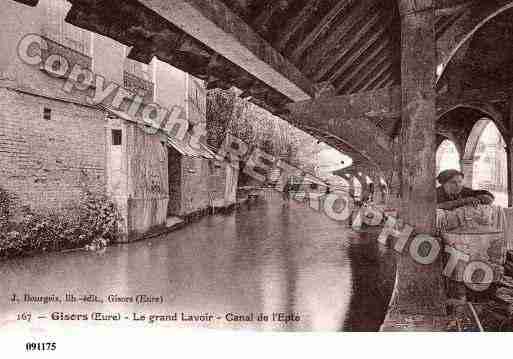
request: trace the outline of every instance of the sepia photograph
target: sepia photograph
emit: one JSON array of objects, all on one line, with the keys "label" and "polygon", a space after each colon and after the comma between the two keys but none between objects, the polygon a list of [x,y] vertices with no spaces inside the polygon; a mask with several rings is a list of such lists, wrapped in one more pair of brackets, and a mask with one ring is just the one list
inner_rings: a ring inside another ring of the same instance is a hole
[{"label": "sepia photograph", "polygon": [[[454,341],[471,333],[513,332],[513,0],[0,0],[0,340],[20,354],[48,352],[52,355],[95,353],[136,342],[138,351],[155,344],[163,350],[173,341],[199,348],[249,340],[256,348],[300,334],[290,345],[297,349],[303,340],[335,335],[331,356],[343,342],[361,349],[376,342],[374,356],[383,354],[379,344],[393,331],[399,344],[426,333],[458,349]],[[73,343],[97,343],[79,349]],[[316,350],[307,355],[327,357]]]}]

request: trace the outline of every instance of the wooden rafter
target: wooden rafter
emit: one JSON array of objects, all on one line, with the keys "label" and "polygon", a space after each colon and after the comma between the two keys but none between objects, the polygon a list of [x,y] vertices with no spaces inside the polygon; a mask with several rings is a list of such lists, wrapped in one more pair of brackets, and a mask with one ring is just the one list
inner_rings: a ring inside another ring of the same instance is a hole
[{"label": "wooden rafter", "polygon": [[308,2],[302,9],[292,20],[288,21],[286,27],[281,33],[277,40],[273,45],[278,51],[282,51],[290,40],[302,26],[304,26],[310,18],[309,16],[314,10],[322,0],[313,0]]},{"label": "wooden rafter", "polygon": [[244,21],[219,0],[175,0],[171,1],[163,0],[138,0],[139,4],[144,6],[154,14],[159,16],[171,24],[222,56],[257,79],[293,101],[308,99],[313,95],[313,84],[293,65],[260,36]]},{"label": "wooden rafter", "polygon": [[252,22],[254,29],[258,32],[267,32],[267,27],[272,17],[278,12],[288,5],[291,0],[281,0],[279,1],[275,1],[265,4],[264,8]]},{"label": "wooden rafter", "polygon": [[[344,77],[342,82],[337,85],[336,90],[338,93],[342,89],[346,87],[349,82],[356,76],[360,76],[362,71],[378,56],[382,54],[385,49],[389,46],[390,40],[387,38],[377,46],[375,48],[370,54],[366,55],[364,59],[358,63],[358,65],[348,75]],[[338,76],[337,78],[343,74],[337,74]]]},{"label": "wooden rafter", "polygon": [[388,57],[384,57],[382,58],[377,61],[370,67],[367,70],[364,74],[347,89],[347,93],[351,93],[355,92],[360,88],[364,86],[367,84],[369,79],[375,71],[379,69],[380,67],[388,65],[392,63]]},{"label": "wooden rafter", "polygon": [[370,18],[358,31],[347,43],[346,41],[343,47],[338,51],[336,55],[327,59],[327,63],[321,67],[315,75],[313,80],[318,81],[331,71],[342,58],[347,55],[349,51],[355,47],[368,32],[379,22],[381,18],[381,14],[379,12],[375,12]]},{"label": "wooden rafter", "polygon": [[233,11],[241,17],[246,19],[249,15],[249,10],[248,12],[249,7],[242,4],[237,0],[223,0],[223,4],[224,3]]},{"label": "wooden rafter", "polygon": [[436,16],[441,16],[452,15],[458,13],[460,13],[468,9],[472,6],[478,3],[483,0],[469,0],[469,1],[459,4],[452,6],[443,7],[439,8],[435,11]]},{"label": "wooden rafter", "polygon": [[436,37],[437,39],[441,37],[464,13],[465,12],[458,12],[446,17],[444,17],[436,23],[435,27],[436,31]]},{"label": "wooden rafter", "polygon": [[394,86],[396,84],[396,80],[395,76],[392,75],[392,78],[386,82],[383,86],[383,88],[386,88]]},{"label": "wooden rafter", "polygon": [[291,59],[296,64],[307,48],[308,48],[322,35],[326,32],[338,16],[349,8],[353,4],[355,3],[355,0],[342,0],[336,4],[330,11],[306,37],[297,47],[292,54]]},{"label": "wooden rafter", "polygon": [[388,83],[393,83],[394,77],[394,76],[393,72],[390,72],[377,83],[376,84],[373,88],[374,89],[379,89],[384,87],[388,87]]},{"label": "wooden rafter", "polygon": [[384,35],[386,35],[392,21],[392,18],[388,18],[381,29],[375,33],[364,42],[358,49],[358,50],[351,54],[351,55],[343,65],[342,65],[331,75],[329,80],[333,82],[339,76],[343,73],[351,66],[372,46]]},{"label": "wooden rafter", "polygon": [[329,35],[321,42],[312,47],[312,51],[307,55],[305,64],[302,68],[303,73],[307,74],[307,75],[316,73],[316,69],[321,65],[323,61],[327,56],[327,54],[332,54],[334,51],[343,40],[347,39],[347,34],[358,25],[361,20],[369,10],[369,6],[373,0],[361,0],[344,18],[344,20],[337,26],[332,28]]},{"label": "wooden rafter", "polygon": [[363,92],[371,89],[375,89],[375,86],[377,82],[381,79],[381,77],[387,73],[387,71],[391,70],[393,66],[394,65],[390,63],[384,67],[360,90]]}]

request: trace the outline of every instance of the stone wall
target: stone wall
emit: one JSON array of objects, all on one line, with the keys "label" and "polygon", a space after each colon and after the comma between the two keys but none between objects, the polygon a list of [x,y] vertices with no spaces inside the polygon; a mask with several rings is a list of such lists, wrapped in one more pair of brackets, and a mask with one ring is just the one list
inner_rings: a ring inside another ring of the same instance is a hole
[{"label": "stone wall", "polygon": [[228,207],[236,203],[236,190],[238,183],[239,174],[237,169],[227,162],[214,161],[210,161],[209,164],[211,168],[209,179],[209,194],[212,202],[211,205],[216,208]]},{"label": "stone wall", "polygon": [[209,182],[210,168],[208,160],[200,157],[188,157],[184,156],[182,159],[182,196],[181,211],[180,215],[184,216],[207,209],[210,203],[209,198]]},{"label": "stone wall", "polygon": [[[107,178],[108,182],[107,189],[108,194],[114,201],[124,219],[124,231],[126,235],[124,239],[132,240],[137,239],[149,231],[159,229],[165,225],[167,217],[170,187],[168,177],[168,149],[160,136],[145,133],[139,126],[131,122],[109,115],[107,133]],[[116,141],[113,131],[118,131]]]},{"label": "stone wall", "polygon": [[181,216],[185,217],[193,214],[202,212],[212,207],[219,208],[231,206],[236,200],[235,196],[229,190],[233,188],[227,189],[227,181],[236,185],[238,174],[237,170],[230,170],[229,163],[201,157],[196,157],[184,156],[172,148],[168,150],[169,156],[169,163],[168,167],[169,179],[169,198],[168,215]]},{"label": "stone wall", "polygon": [[[16,194],[23,203],[34,208],[57,208],[66,206],[79,198],[81,191],[85,189],[95,192],[104,192],[106,184],[106,145],[104,113],[96,109],[14,91],[7,89],[0,89],[0,174],[0,186]],[[45,119],[43,115],[45,107],[51,111],[49,119]]]},{"label": "stone wall", "polygon": [[[16,53],[19,41],[28,33],[42,34],[51,39],[48,50],[42,53],[43,59],[54,53],[60,54],[71,61],[71,65],[77,63],[104,77],[107,85],[110,81],[133,88],[143,87],[149,92],[145,102],[155,101],[169,109],[176,105],[186,108],[187,119],[195,123],[205,121],[205,95],[203,82],[185,73],[155,59],[151,66],[157,82],[155,88],[148,78],[144,81],[137,75],[125,73],[127,47],[111,39],[62,24],[65,13],[70,4],[63,0],[44,0],[35,8],[27,7],[12,1],[0,0],[3,15],[0,21],[0,143],[0,185],[17,194],[27,204],[42,209],[65,206],[77,199],[83,189],[109,194],[118,206],[125,220],[124,229],[131,239],[165,223],[169,207],[171,213],[175,204],[179,202],[178,212],[185,215],[208,208],[210,202],[209,185],[214,182],[210,176],[208,161],[204,159],[181,158],[168,164],[168,151],[161,137],[146,134],[134,125],[128,117],[119,118],[113,115],[107,120],[106,113],[87,105],[86,98],[92,91],[74,91],[70,93],[63,90],[65,79],[51,76],[39,66],[31,66],[22,62]],[[121,145],[114,145],[112,130],[121,131]],[[169,183],[168,170],[180,172],[176,182]],[[77,39],[84,45],[82,53],[73,46]],[[114,92],[103,101],[106,106],[114,96]],[[51,111],[49,119],[44,119],[45,108]],[[122,103],[121,110],[127,110],[128,100]],[[76,33],[78,39],[65,37],[70,33]],[[168,204],[171,191],[172,203]]]},{"label": "stone wall", "polygon": [[208,187],[209,185],[209,194],[210,198],[213,203],[210,203],[215,207],[223,207],[224,203],[226,188],[226,167],[227,163],[218,161],[210,161],[209,164],[209,173],[210,171]]}]

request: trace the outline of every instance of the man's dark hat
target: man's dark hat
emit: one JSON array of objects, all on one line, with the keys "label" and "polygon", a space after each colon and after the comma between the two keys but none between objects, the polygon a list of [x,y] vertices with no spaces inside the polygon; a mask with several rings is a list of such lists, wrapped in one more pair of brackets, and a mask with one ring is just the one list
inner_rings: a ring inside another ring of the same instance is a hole
[{"label": "man's dark hat", "polygon": [[453,169],[448,169],[450,170],[445,170],[440,173],[437,178],[438,182],[442,185],[444,184],[456,176],[460,176],[464,177],[464,174],[461,172],[457,170]]}]

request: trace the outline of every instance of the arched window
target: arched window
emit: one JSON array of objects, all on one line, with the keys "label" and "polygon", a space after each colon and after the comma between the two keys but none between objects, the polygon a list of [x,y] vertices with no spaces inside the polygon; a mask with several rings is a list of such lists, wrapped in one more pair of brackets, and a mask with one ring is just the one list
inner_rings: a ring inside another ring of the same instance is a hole
[{"label": "arched window", "polygon": [[454,169],[461,170],[460,156],[457,149],[456,145],[451,141],[446,139],[440,145],[437,151],[436,156],[436,172],[437,174],[445,170],[450,169]]},{"label": "arched window", "polygon": [[495,204],[507,207],[507,193],[508,189],[507,172],[507,157],[505,147],[505,142],[500,132],[494,122],[490,121],[481,131],[474,156],[473,184],[475,188],[486,189],[492,192],[496,198]]}]

